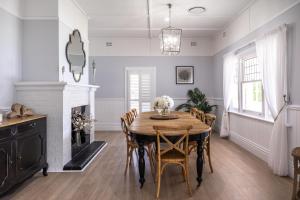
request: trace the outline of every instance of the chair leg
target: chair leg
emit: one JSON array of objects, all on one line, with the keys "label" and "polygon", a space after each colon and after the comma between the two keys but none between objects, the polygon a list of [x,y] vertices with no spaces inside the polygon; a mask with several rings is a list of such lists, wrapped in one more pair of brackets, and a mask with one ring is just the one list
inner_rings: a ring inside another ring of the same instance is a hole
[{"label": "chair leg", "polygon": [[210,138],[208,138],[208,141],[206,151],[209,163],[209,165],[211,173],[213,173],[213,169],[211,161],[210,148]]},{"label": "chair leg", "polygon": [[159,197],[160,191],[161,177],[161,173],[160,169],[161,171],[160,161],[158,161],[157,172],[157,181],[156,196],[157,200]]},{"label": "chair leg", "polygon": [[189,168],[188,163],[186,160],[185,164],[185,168],[184,166],[185,170],[185,177],[187,185],[187,188],[190,196],[192,196],[192,195],[189,179],[189,170],[188,166]]},{"label": "chair leg", "polygon": [[184,173],[186,173],[184,168],[182,166],[181,168],[184,181],[185,183],[186,181],[186,174]]},{"label": "chair leg", "polygon": [[126,161],[126,165],[124,173],[124,175],[126,175],[128,167],[129,161],[129,147],[127,144],[127,150]]},{"label": "chair leg", "polygon": [[133,155],[133,153],[134,150],[131,146],[129,154],[130,158],[129,165],[133,164],[132,163]]}]

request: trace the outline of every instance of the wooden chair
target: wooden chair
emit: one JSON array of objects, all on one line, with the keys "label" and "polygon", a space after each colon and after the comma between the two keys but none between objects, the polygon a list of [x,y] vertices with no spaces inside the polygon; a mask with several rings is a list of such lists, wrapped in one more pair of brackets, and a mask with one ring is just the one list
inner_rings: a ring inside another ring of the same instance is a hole
[{"label": "wooden chair", "polygon": [[300,174],[300,165],[299,167],[300,161],[300,147],[297,147],[293,149],[292,154],[294,161],[294,178],[293,191],[292,200],[295,200],[300,199],[300,185],[298,181],[298,178]]},{"label": "wooden chair", "polygon": [[[138,150],[138,145],[135,140],[131,137],[129,130],[129,125],[127,115],[126,113],[122,118],[121,116],[121,124],[122,130],[125,135],[126,138],[127,150],[126,165],[124,174],[125,176],[129,165],[131,165],[133,153],[137,148]],[[153,176],[154,172],[154,166],[152,156],[151,154],[152,150],[152,143],[145,144],[146,148],[145,149],[147,153],[148,156],[151,169],[151,173]]]},{"label": "wooden chair", "polygon": [[134,118],[134,113],[131,111],[130,111],[126,113],[126,116],[128,120],[128,125],[131,125],[134,120],[135,116]]},{"label": "wooden chair", "polygon": [[131,109],[131,110],[134,115],[134,118],[138,117],[136,116],[138,115],[137,110],[138,109],[135,108]]},{"label": "wooden chair", "polygon": [[199,109],[195,108],[191,108],[190,111],[190,113],[191,115],[196,117],[197,111]]},{"label": "wooden chair", "polygon": [[197,109],[196,112],[196,118],[203,122],[205,122],[205,113],[202,111]]},{"label": "wooden chair", "polygon": [[[152,126],[156,132],[157,138],[157,175],[157,181],[156,198],[159,198],[161,180],[161,176],[165,168],[169,164],[174,164],[179,165],[182,167],[184,178],[187,184],[188,191],[190,195],[192,195],[189,180],[189,169],[188,162],[189,154],[188,150],[189,132],[192,126],[179,126],[175,127],[167,126]],[[168,136],[170,136],[170,132],[173,137],[174,135],[180,137],[176,141],[170,140],[169,141]],[[166,143],[166,146],[162,147],[161,142]]]},{"label": "wooden chair", "polygon": [[[208,160],[211,173],[213,173],[213,169],[211,159],[211,152],[210,148],[211,144],[210,137],[211,139],[212,129],[213,128],[216,118],[217,117],[213,114],[207,113],[202,112],[204,111],[196,111],[197,115],[196,113],[197,120],[198,119],[202,122],[206,123],[207,125],[211,127],[211,131],[210,129],[208,136],[205,139],[203,143],[203,148],[206,153]],[[197,143],[193,141],[189,143],[189,154],[194,150],[197,148]]]}]

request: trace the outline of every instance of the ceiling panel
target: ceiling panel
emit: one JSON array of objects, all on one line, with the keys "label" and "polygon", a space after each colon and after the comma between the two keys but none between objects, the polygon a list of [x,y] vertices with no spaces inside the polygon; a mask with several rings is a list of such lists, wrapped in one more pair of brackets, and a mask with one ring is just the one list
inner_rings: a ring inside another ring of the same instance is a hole
[{"label": "ceiling panel", "polygon": [[[156,36],[156,32],[159,32],[160,29],[167,26],[168,22],[164,19],[168,17],[168,10],[167,3],[172,3],[172,26],[183,28],[183,37],[198,37],[220,30],[241,12],[247,6],[255,0],[172,0],[149,0],[150,8],[150,22],[152,35]],[[85,10],[89,17],[89,32],[93,35],[105,36],[110,35],[114,37],[148,37],[148,33],[147,29],[148,25],[147,16],[147,0],[76,0],[83,10]],[[187,12],[188,9],[195,6],[203,6],[208,10],[200,15],[193,15]]]}]

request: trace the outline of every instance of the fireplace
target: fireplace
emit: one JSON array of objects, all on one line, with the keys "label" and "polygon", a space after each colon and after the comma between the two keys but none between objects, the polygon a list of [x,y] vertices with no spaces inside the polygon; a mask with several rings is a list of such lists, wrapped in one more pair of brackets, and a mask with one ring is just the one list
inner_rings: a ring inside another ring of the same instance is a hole
[{"label": "fireplace", "polygon": [[[76,131],[73,130],[75,129],[73,125],[74,124],[71,124],[72,128],[71,147],[72,158],[76,156],[79,153],[86,147],[90,144],[90,131],[87,129],[80,131],[80,135],[79,140],[80,138],[80,146],[77,141],[78,140]],[[76,112],[82,113],[81,114],[89,116],[90,110],[88,105],[84,105],[84,106],[73,107],[71,110],[71,117]]]}]

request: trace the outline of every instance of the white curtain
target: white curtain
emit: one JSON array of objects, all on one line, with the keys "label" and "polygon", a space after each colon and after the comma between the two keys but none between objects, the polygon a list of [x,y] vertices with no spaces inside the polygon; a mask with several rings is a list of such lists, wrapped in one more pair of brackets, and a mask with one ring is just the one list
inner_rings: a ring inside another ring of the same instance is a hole
[{"label": "white curtain", "polygon": [[229,136],[229,118],[228,113],[229,107],[231,103],[233,93],[234,81],[234,75],[235,75],[234,71],[237,69],[238,65],[238,61],[237,56],[232,53],[231,53],[224,56],[223,67],[223,91],[224,105],[224,109],[222,119],[220,134],[221,137],[225,137]]},{"label": "white curtain", "polygon": [[270,151],[268,164],[272,169],[275,174],[282,176],[288,175],[288,158],[287,135],[287,129],[285,125],[285,105],[284,96],[287,96],[287,50],[286,27],[285,25],[265,35],[256,42],[256,46],[258,63],[263,68],[263,84],[265,96],[270,110],[275,122],[272,130],[270,142]]}]

